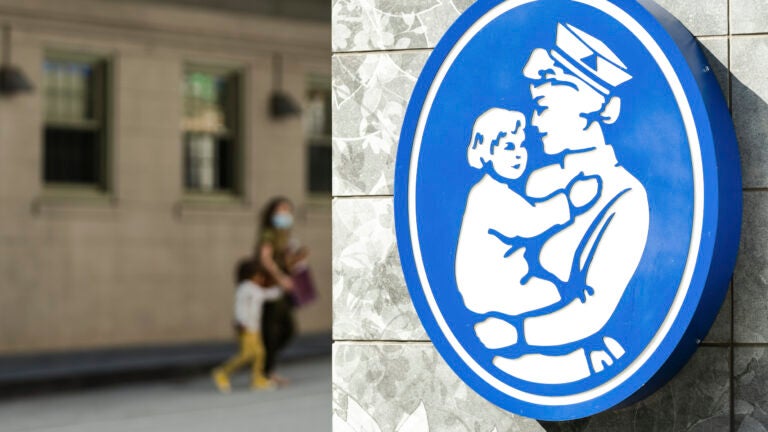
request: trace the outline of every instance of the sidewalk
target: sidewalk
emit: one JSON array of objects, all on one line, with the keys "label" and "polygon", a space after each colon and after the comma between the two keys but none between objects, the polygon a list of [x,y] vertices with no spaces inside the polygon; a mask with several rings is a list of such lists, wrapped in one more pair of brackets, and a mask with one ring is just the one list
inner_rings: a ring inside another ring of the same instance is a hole
[{"label": "sidewalk", "polygon": [[233,378],[233,394],[224,395],[217,393],[208,376],[199,376],[183,380],[129,384],[113,387],[27,397],[0,402],[0,430],[7,432],[17,431],[54,432],[124,432],[132,431],[195,432],[261,431],[266,432],[331,431],[331,371],[330,356],[287,363],[279,372],[293,381],[289,385],[276,391],[254,392],[247,390],[248,376],[243,373]]}]

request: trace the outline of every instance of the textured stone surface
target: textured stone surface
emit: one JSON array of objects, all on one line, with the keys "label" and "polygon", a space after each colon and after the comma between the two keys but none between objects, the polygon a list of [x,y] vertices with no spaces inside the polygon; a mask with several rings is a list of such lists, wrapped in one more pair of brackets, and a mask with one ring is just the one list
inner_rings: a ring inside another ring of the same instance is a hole
[{"label": "textured stone surface", "polygon": [[334,52],[351,51],[392,50],[422,48],[432,48],[453,22],[473,1],[469,0],[411,0],[407,1],[387,0],[334,0],[332,6],[332,47]]},{"label": "textured stone surface", "polygon": [[696,36],[713,35],[726,35],[728,23],[727,16],[728,0],[654,0],[672,14],[688,28],[688,30]]},{"label": "textured stone surface", "polygon": [[335,196],[352,195],[393,194],[394,164],[401,126],[412,89],[428,55],[427,52],[409,52],[360,55],[336,55],[333,60],[333,182],[333,192]]},{"label": "textured stone surface", "polygon": [[[476,394],[458,379],[428,343],[390,344],[365,343],[361,344],[335,343],[334,348],[334,372],[333,383],[335,431],[358,430],[399,431],[398,425],[425,415],[419,412],[423,407],[429,428],[407,429],[418,431],[508,431],[531,431],[542,430],[533,421],[510,414],[494,406]],[[700,349],[678,375],[663,388],[647,399],[627,408],[609,411],[586,419],[564,422],[542,422],[540,427],[549,432],[647,431],[670,432],[676,431],[717,432],[728,430],[730,421],[729,408],[730,402],[728,348],[705,347]],[[764,408],[768,391],[756,387],[753,392],[761,394]]]},{"label": "textured stone surface", "polygon": [[699,42],[703,49],[708,61],[714,72],[727,103],[730,105],[729,90],[729,73],[728,66],[729,62],[728,51],[728,39],[724,37],[712,38],[699,39]]},{"label": "textured stone surface", "polygon": [[392,198],[335,199],[333,207],[333,334],[335,340],[428,340],[414,309],[404,281],[396,248],[392,202]]},{"label": "textured stone surface", "polygon": [[549,432],[610,432],[619,431],[662,432],[688,431],[703,432],[719,432],[728,430],[730,421],[729,349],[719,347],[704,347],[699,349],[689,362],[677,376],[661,389],[647,399],[626,408],[608,411],[589,418],[569,422],[551,423],[542,422],[543,428]]},{"label": "textured stone surface", "polygon": [[750,37],[733,38],[731,47],[733,116],[740,147],[743,171],[744,187],[764,187],[768,186],[768,130],[768,81],[765,77],[768,66],[768,36]]},{"label": "textured stone surface", "polygon": [[732,294],[733,290],[731,289],[726,295],[720,310],[713,324],[704,340],[705,343],[729,343],[732,341],[731,334],[732,310]]},{"label": "textured stone surface", "polygon": [[336,342],[333,351],[333,424],[335,432],[359,431],[374,432],[534,432],[543,430],[536,421],[513,415],[491,404],[466,386],[447,366],[430,343],[408,343],[394,344],[380,343],[350,344]]},{"label": "textured stone surface", "polygon": [[736,347],[734,354],[734,413],[737,432],[762,432],[768,430],[768,385],[768,347]]},{"label": "textured stone surface", "polygon": [[768,192],[746,192],[744,196],[744,211],[740,252],[734,277],[734,342],[763,343],[768,342],[768,251],[765,247],[768,243]]},{"label": "textured stone surface", "polygon": [[[332,24],[333,28],[332,47],[335,52],[394,50],[434,47],[445,32],[457,17],[472,4],[473,0],[413,0],[405,2],[392,0],[334,0],[332,7]],[[696,36],[727,34],[727,0],[657,0],[660,4],[677,18]],[[759,16],[751,19],[733,17],[734,22],[739,18],[753,28],[765,27],[765,21],[761,22]],[[765,4],[765,0],[734,0],[746,4],[738,10],[760,9],[752,3],[761,3]]]},{"label": "textured stone surface", "polygon": [[735,34],[742,33],[751,33],[768,32],[768,0],[730,0],[730,9],[731,32]]}]

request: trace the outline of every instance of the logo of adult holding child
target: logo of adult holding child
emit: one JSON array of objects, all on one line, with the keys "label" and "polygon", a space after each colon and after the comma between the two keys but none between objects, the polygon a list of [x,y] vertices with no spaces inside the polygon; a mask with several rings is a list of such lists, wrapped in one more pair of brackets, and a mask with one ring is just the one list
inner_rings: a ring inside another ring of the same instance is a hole
[{"label": "logo of adult holding child", "polygon": [[[673,351],[689,357],[698,338],[703,338],[725,293],[735,257],[735,241],[720,240],[738,236],[738,219],[727,229],[717,226],[719,206],[740,210],[740,198],[728,198],[725,191],[738,191],[740,180],[732,129],[722,100],[705,101],[682,53],[671,49],[670,38],[642,5],[632,2],[540,0],[474,5],[457,21],[432,54],[418,82],[405,119],[397,162],[395,207],[399,249],[408,286],[416,309],[437,349],[465,382],[492,402],[518,413],[542,419],[579,418],[645,395],[675,372],[666,366]],[[711,124],[723,121],[726,132],[717,137]],[[704,75],[700,82],[717,85],[713,77]],[[709,269],[718,256],[721,270]],[[701,300],[705,288],[711,300]],[[707,226],[717,235],[707,237]]]},{"label": "logo of adult holding child", "polygon": [[[532,127],[540,133],[543,152],[553,163],[540,167],[528,159],[524,129],[527,119],[522,113],[494,107],[480,115],[474,124],[468,151],[468,163],[484,175],[469,192],[456,253],[456,283],[466,306],[482,320],[473,327],[484,346],[499,351],[493,363],[499,368],[527,381],[557,384],[573,382],[600,371],[620,358],[624,351],[616,336],[603,335],[603,343],[588,349],[578,345],[570,352],[554,355],[539,353],[538,347],[563,347],[596,336],[613,314],[641,258],[647,238],[649,210],[644,186],[618,162],[612,146],[605,142],[602,126],[617,121],[622,101],[609,90],[631,79],[623,63],[600,41],[570,25],[558,24],[554,49],[534,49],[522,72],[531,83],[530,94],[536,105],[530,116]],[[585,55],[595,58],[592,67],[580,59]],[[516,319],[525,313],[528,319]]]}]

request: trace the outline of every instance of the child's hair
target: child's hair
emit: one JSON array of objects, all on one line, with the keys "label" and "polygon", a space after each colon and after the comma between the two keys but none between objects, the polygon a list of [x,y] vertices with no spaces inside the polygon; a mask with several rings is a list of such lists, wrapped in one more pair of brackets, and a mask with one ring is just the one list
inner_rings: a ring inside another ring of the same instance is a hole
[{"label": "child's hair", "polygon": [[524,115],[517,111],[508,110],[500,108],[491,108],[479,116],[475,121],[467,151],[468,162],[471,167],[479,169],[483,169],[487,163],[489,163],[494,153],[494,148],[499,146],[501,139],[509,133],[516,134],[526,125],[526,119]]},{"label": "child's hair", "polygon": [[251,279],[255,276],[260,275],[264,277],[265,285],[269,286],[275,283],[271,275],[264,266],[259,259],[253,258],[244,258],[238,262],[235,273],[236,285]]},{"label": "child's hair", "polygon": [[243,282],[252,278],[256,272],[255,271],[254,258],[246,258],[240,260],[236,266],[235,275],[235,281],[238,285]]}]

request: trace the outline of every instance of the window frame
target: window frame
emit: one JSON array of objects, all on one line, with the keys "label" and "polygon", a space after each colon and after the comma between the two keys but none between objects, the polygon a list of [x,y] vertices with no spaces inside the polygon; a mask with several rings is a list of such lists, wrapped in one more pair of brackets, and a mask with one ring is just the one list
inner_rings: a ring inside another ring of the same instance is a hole
[{"label": "window frame", "polygon": [[[216,203],[224,203],[241,201],[245,199],[245,135],[244,131],[245,117],[245,73],[242,66],[193,61],[185,61],[182,66],[180,87],[181,115],[180,121],[181,187],[184,201],[193,202]],[[189,188],[187,184],[187,134],[202,133],[187,130],[184,124],[186,117],[185,106],[186,94],[185,90],[187,75],[195,72],[212,75],[224,76],[230,84],[228,92],[235,97],[229,97],[225,112],[225,124],[232,123],[227,132],[213,134],[216,138],[227,137],[232,143],[232,155],[230,179],[233,186],[229,189],[216,189],[209,191]]]},{"label": "window frame", "polygon": [[[42,72],[45,80],[45,69],[47,61],[91,64],[99,79],[92,90],[94,94],[94,120],[80,120],[48,119],[48,102],[47,87],[43,86],[42,103],[40,177],[45,197],[60,197],[103,198],[111,194],[113,186],[113,129],[114,71],[113,58],[105,54],[66,49],[48,48],[43,51]],[[49,127],[60,129],[98,131],[97,137],[100,154],[98,159],[99,173],[97,180],[92,183],[87,183],[47,180],[45,172],[46,158],[46,132]]]},{"label": "window frame", "polygon": [[[321,192],[311,190],[311,180],[310,172],[311,166],[310,151],[313,146],[321,146],[331,150],[331,164],[333,163],[332,158],[332,84],[330,74],[315,72],[311,72],[305,75],[305,103],[309,102],[309,94],[314,90],[327,91],[328,97],[327,105],[330,105],[327,113],[325,113],[328,117],[326,121],[330,122],[327,134],[311,134],[306,125],[304,129],[305,155],[305,162],[304,166],[305,178],[304,190],[311,201],[319,203],[329,201],[333,194],[332,178],[330,179],[330,190]],[[332,177],[332,167],[329,165],[329,171]]]}]

